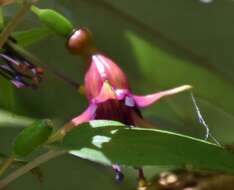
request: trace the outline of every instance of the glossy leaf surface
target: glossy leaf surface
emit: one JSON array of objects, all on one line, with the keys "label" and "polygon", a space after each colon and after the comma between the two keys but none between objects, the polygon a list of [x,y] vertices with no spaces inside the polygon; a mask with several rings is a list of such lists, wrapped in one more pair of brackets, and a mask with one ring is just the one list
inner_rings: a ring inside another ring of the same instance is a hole
[{"label": "glossy leaf surface", "polygon": [[116,122],[96,120],[82,125],[70,131],[65,137],[62,146],[66,147],[74,155],[97,162],[110,165],[113,164],[117,164],[133,166],[170,166],[179,167],[187,165],[191,165],[195,168],[217,170],[234,173],[234,155],[231,153],[209,142],[183,135],[155,129],[130,128]]}]

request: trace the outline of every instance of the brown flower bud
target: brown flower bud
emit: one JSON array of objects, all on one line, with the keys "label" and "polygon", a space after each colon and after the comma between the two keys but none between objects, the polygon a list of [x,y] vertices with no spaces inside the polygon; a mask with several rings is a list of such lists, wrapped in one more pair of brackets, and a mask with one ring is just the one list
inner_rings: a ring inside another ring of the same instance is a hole
[{"label": "brown flower bud", "polygon": [[85,28],[81,28],[81,29],[76,30],[72,33],[67,41],[67,48],[71,53],[76,54],[83,56],[87,56],[93,53],[94,53],[95,49],[96,49],[93,43],[92,35],[90,31],[89,30]]}]

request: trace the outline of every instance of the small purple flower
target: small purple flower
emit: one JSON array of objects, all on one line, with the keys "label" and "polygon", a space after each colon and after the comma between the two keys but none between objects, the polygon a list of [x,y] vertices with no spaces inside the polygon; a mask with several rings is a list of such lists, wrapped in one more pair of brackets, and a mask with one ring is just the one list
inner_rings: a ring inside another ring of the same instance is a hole
[{"label": "small purple flower", "polygon": [[1,75],[6,79],[10,81],[15,87],[20,88],[36,88],[41,80],[41,76],[44,72],[42,68],[35,65],[25,56],[19,51],[20,47],[18,46],[17,45],[14,39],[9,39],[8,41],[0,52],[0,75]]}]

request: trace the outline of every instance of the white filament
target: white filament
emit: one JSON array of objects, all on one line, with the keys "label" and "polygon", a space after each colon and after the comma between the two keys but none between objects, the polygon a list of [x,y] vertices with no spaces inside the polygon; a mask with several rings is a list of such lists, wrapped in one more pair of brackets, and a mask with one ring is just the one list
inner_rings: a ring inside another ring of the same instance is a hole
[{"label": "white filament", "polygon": [[208,140],[209,136],[217,145],[221,146],[221,145],[218,141],[211,133],[209,127],[205,121],[201,113],[196,101],[194,96],[192,92],[191,91],[191,96],[194,107],[197,114],[198,120],[200,124],[204,126],[206,131],[205,136],[205,140]]}]

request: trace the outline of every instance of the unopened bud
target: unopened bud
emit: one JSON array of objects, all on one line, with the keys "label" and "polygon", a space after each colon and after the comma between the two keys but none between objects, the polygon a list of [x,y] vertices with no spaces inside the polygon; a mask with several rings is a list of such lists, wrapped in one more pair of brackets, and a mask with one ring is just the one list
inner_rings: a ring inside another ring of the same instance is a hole
[{"label": "unopened bud", "polygon": [[53,10],[49,9],[41,9],[35,6],[32,6],[31,11],[36,14],[42,23],[44,24],[50,29],[54,32],[62,36],[67,37],[72,32],[73,28],[73,26],[69,20],[59,13]]}]

